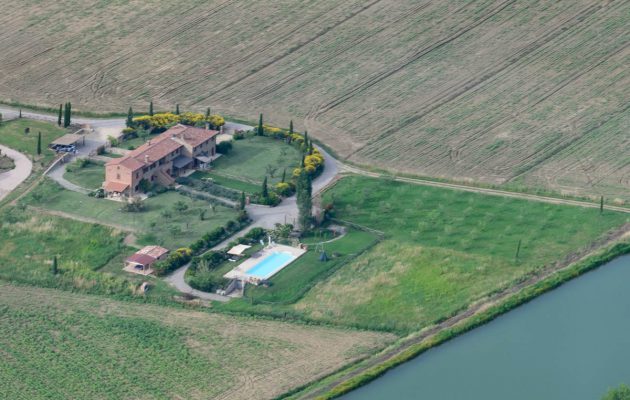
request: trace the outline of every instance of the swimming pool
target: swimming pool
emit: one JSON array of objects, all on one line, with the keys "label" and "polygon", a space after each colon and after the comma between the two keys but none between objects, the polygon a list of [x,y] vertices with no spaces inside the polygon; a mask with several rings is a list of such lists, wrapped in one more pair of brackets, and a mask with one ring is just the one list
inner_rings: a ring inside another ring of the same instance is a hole
[{"label": "swimming pool", "polygon": [[246,271],[247,275],[261,279],[267,279],[297,258],[295,256],[287,252],[273,252],[267,256],[255,265]]}]

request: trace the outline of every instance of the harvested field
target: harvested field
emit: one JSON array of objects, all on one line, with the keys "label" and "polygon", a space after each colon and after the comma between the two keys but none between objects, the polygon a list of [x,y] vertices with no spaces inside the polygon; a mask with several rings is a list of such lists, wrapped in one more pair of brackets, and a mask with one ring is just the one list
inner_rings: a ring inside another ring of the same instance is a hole
[{"label": "harvested field", "polygon": [[5,398],[85,398],[96,399],[131,398],[154,399],[269,399],[309,382],[381,347],[393,339],[392,335],[367,332],[348,331],[226,316],[150,305],[123,302],[53,290],[0,284],[0,352],[3,361],[0,365],[0,391]]},{"label": "harvested field", "polygon": [[407,0],[291,1],[186,0],[175,3],[162,0],[148,3],[137,0],[117,2],[88,1],[48,2],[7,0],[0,21],[0,98],[52,106],[70,99],[77,109],[124,112],[131,101],[138,111],[152,98],[160,108],[172,109],[175,103],[202,111],[205,107],[254,121],[260,111],[270,123],[286,126],[290,119],[352,161],[418,174],[502,185],[529,185],[579,195],[602,195],[629,201],[630,152],[627,89],[630,83],[629,1],[564,0],[551,2],[542,0],[418,1]]}]

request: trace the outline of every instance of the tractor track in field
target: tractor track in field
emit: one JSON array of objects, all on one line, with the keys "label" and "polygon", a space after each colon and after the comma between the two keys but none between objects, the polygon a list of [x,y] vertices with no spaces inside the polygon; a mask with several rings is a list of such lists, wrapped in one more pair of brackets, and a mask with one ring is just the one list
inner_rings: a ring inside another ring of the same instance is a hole
[{"label": "tractor track in field", "polygon": [[[468,79],[442,91],[438,95],[427,100],[421,110],[414,115],[405,118],[399,123],[385,130],[377,136],[371,139],[371,143],[367,143],[346,156],[349,158],[358,153],[371,144],[377,142],[414,123],[493,78],[517,64],[521,60],[547,44],[572,27],[582,22],[585,17],[599,10],[601,6],[591,6],[565,19],[563,22],[517,51],[505,57],[504,62],[489,67]],[[384,72],[377,80],[367,82],[360,88],[356,88],[342,100],[345,101],[352,97],[358,92],[362,91],[401,70],[408,65],[418,60],[423,56],[455,40],[506,8],[508,4],[504,4],[474,23],[463,28],[455,34],[420,51],[410,60],[400,67],[393,70]],[[331,107],[326,105],[319,109],[314,119],[342,103],[338,102]],[[509,116],[496,124],[500,125],[513,117]],[[492,128],[484,127],[483,133]],[[552,90],[550,96],[561,88],[556,90]],[[528,105],[528,109],[534,105]]]}]

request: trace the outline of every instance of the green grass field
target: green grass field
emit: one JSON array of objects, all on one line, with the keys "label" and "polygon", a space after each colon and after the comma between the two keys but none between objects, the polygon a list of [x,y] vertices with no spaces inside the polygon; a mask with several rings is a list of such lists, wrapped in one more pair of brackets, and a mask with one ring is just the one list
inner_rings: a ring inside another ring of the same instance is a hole
[{"label": "green grass field", "polygon": [[324,278],[330,272],[342,266],[376,241],[376,236],[362,231],[350,230],[344,237],[323,246],[330,260],[325,263],[319,260],[320,254],[316,250],[316,246],[310,245],[310,250],[270,279],[272,285],[267,288],[259,286],[248,285],[245,296],[256,301],[290,304],[295,302],[313,285]]},{"label": "green grass field", "polygon": [[215,183],[222,186],[249,194],[254,194],[258,193],[262,190],[262,186],[248,182],[245,182],[241,180],[229,178],[220,175],[211,171],[195,171],[191,176],[192,178],[197,179],[204,179],[209,178]]},{"label": "green grass field", "polygon": [[123,236],[119,231],[99,225],[78,222],[59,217],[40,215],[27,211],[21,211],[15,208],[7,208],[0,216],[0,278],[9,281],[15,280],[23,282],[47,284],[51,279],[50,269],[53,257],[58,256],[60,269],[79,270],[97,270],[120,252]]},{"label": "green grass field", "polygon": [[217,159],[213,164],[213,171],[219,175],[230,178],[246,178],[249,182],[261,184],[266,175],[270,183],[280,181],[283,170],[287,170],[287,176],[290,177],[292,172],[300,163],[300,151],[282,141],[264,137],[254,136],[233,142],[233,148],[229,153]]},{"label": "green grass field", "polygon": [[94,190],[95,189],[100,188],[105,178],[105,174],[104,165],[100,163],[90,162],[91,163],[81,168],[77,164],[73,164],[69,170],[67,169],[64,178],[73,183],[81,187]]},{"label": "green grass field", "polygon": [[[6,146],[31,156],[40,161],[46,165],[54,159],[55,153],[48,148],[49,143],[68,132],[51,123],[26,119],[18,119],[0,123],[0,143]],[[42,133],[42,155],[37,157],[37,144],[38,132]],[[24,134],[26,128],[30,128],[30,133]]]},{"label": "green grass field", "polygon": [[[374,248],[342,268],[329,279],[311,290],[295,307],[309,317],[371,328],[405,331],[418,329],[450,315],[492,291],[504,287],[528,272],[557,261],[587,245],[606,232],[628,221],[628,215],[606,211],[600,216],[600,210],[547,204],[394,182],[362,177],[346,177],[326,193],[325,201],[334,201],[336,217],[386,232],[386,239]],[[515,258],[519,240],[521,244],[519,256]]]},{"label": "green grass field", "polygon": [[[64,189],[54,182],[47,180],[35,189],[25,201],[30,204],[39,207],[94,219],[108,223],[112,223],[137,230],[140,243],[145,244],[158,244],[170,249],[189,245],[199,239],[202,235],[236,217],[236,211],[220,205],[213,206],[205,201],[195,200],[172,191],[163,193],[145,200],[146,211],[133,213],[121,211],[122,204],[114,201],[94,198]],[[180,201],[187,205],[188,209],[182,212],[173,210],[174,204]],[[201,209],[206,211],[205,218],[202,222],[199,216]]]},{"label": "green grass field", "polygon": [[2,355],[0,366],[0,392],[5,399],[144,399],[275,398],[283,393],[304,385],[382,347],[392,340],[392,336],[378,333],[351,331],[235,317],[176,308],[116,301],[99,296],[90,296],[48,289],[13,286],[0,282],[0,347]]}]

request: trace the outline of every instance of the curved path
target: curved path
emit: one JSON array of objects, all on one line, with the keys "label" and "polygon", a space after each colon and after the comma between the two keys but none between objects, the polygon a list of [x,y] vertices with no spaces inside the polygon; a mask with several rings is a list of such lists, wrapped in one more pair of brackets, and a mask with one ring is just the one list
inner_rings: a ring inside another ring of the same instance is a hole
[{"label": "curved path", "polygon": [[0,150],[2,154],[7,156],[13,160],[15,164],[15,168],[9,171],[0,174],[0,200],[3,199],[21,183],[28,178],[32,170],[32,163],[26,155],[2,145],[0,145]]}]

